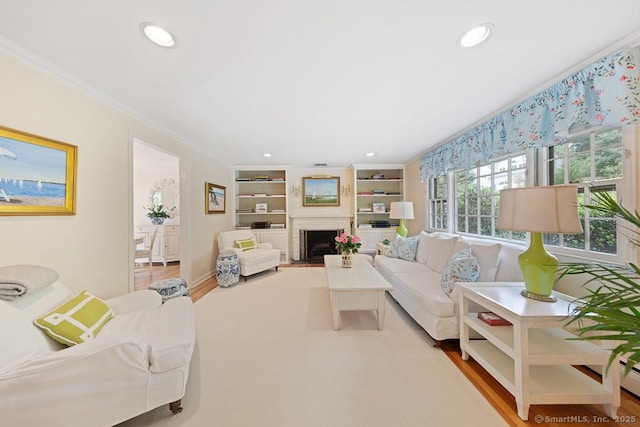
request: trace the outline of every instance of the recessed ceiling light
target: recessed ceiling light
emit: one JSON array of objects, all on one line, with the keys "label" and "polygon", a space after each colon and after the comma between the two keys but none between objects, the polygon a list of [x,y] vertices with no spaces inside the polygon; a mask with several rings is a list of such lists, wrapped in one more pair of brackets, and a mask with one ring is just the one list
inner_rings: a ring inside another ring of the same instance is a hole
[{"label": "recessed ceiling light", "polygon": [[169,48],[176,46],[176,41],[173,35],[166,30],[156,25],[151,23],[146,22],[141,24],[141,28],[145,36],[153,42],[161,46]]},{"label": "recessed ceiling light", "polygon": [[368,157],[372,157],[376,155],[377,154],[373,152],[370,152],[366,153],[367,158]]},{"label": "recessed ceiling light", "polygon": [[468,48],[473,47],[483,42],[489,37],[493,30],[493,26],[490,24],[483,24],[473,28],[468,31],[460,38],[458,43],[460,47]]},{"label": "recessed ceiling light", "polygon": [[272,154],[270,153],[263,153],[263,157],[268,158],[272,157]]}]

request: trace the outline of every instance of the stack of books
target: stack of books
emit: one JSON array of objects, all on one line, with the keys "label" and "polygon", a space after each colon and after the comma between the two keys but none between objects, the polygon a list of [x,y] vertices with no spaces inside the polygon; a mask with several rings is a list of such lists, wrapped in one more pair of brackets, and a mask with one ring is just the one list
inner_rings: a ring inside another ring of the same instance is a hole
[{"label": "stack of books", "polygon": [[251,228],[254,229],[262,229],[271,228],[271,222],[269,221],[261,221],[259,222],[254,222],[251,224]]},{"label": "stack of books", "polygon": [[510,322],[492,312],[477,312],[477,316],[479,319],[492,326],[508,326],[512,325]]},{"label": "stack of books", "polygon": [[371,224],[372,228],[389,228],[390,226],[389,221],[383,220],[371,220]]}]

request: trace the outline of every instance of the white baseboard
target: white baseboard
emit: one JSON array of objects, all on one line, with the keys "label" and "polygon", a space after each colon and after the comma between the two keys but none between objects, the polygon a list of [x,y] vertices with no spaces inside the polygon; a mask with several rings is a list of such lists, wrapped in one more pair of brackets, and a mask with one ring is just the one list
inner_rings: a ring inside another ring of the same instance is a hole
[{"label": "white baseboard", "polygon": [[[620,379],[621,387],[633,394],[640,397],[640,371],[637,367],[633,369],[627,376],[624,376],[625,362],[621,360],[620,365]],[[602,371],[600,366],[589,366],[589,368],[601,374]]]},{"label": "white baseboard", "polygon": [[209,272],[204,275],[198,278],[193,280],[191,284],[190,288],[192,288],[198,285],[215,276],[215,272]]}]

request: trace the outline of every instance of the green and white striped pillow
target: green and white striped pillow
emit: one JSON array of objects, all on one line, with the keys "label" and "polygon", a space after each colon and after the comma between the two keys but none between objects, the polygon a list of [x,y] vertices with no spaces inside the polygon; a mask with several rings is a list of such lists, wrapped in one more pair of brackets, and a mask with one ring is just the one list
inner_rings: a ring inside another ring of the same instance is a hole
[{"label": "green and white striped pillow", "polygon": [[113,316],[113,312],[106,302],[86,291],[82,291],[79,295],[67,301],[60,306],[34,321],[35,325],[44,330],[50,337],[56,341],[66,345],[71,346],[85,342],[94,338],[101,329]]},{"label": "green and white striped pillow", "polygon": [[243,252],[249,250],[255,249],[257,247],[257,243],[255,239],[256,238],[247,238],[249,239],[235,240],[234,243],[235,247],[242,250]]}]

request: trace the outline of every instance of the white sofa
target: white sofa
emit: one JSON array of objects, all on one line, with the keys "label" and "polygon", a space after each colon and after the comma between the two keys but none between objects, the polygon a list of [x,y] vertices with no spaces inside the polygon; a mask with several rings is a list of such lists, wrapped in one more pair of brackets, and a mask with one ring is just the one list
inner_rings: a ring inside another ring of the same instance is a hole
[{"label": "white sofa", "polygon": [[180,411],[180,400],[185,392],[195,340],[195,318],[193,304],[189,297],[176,297],[162,304],[161,297],[156,291],[141,291],[105,300],[115,315],[92,340],[70,347],[56,343],[33,324],[33,320],[52,310],[74,295],[57,280],[52,285],[33,293],[27,293],[12,301],[0,300],[0,404],[1,424],[8,426],[111,426],[167,403],[175,414]]},{"label": "white sofa", "polygon": [[480,275],[477,281],[496,282],[522,281],[522,276],[518,265],[517,256],[527,248],[513,244],[498,242],[477,238],[472,238],[443,233],[427,233],[423,231],[418,237],[416,259],[411,261],[379,255],[374,258],[375,268],[390,282],[394,289],[390,294],[421,327],[436,341],[437,346],[441,340],[459,338],[458,306],[457,308],[458,295],[455,288],[449,297],[444,292],[441,286],[443,265],[452,255],[469,246],[480,262]]}]

